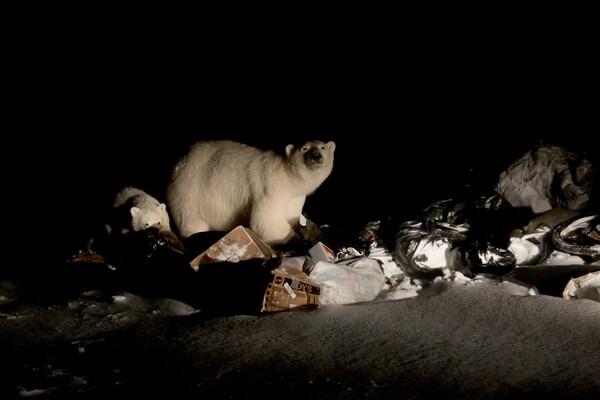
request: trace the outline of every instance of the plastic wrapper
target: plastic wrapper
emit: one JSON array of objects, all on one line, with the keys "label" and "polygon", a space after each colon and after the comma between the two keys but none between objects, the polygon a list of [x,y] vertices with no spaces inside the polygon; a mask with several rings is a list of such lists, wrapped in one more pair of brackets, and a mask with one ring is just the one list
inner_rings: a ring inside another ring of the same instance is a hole
[{"label": "plastic wrapper", "polygon": [[320,297],[320,305],[335,304],[345,304],[370,301],[374,300],[384,287],[385,281],[385,276],[377,260],[366,257],[356,257],[358,258],[342,260],[336,263],[332,263],[321,261],[317,262],[310,274],[310,279],[320,284],[321,288]]}]

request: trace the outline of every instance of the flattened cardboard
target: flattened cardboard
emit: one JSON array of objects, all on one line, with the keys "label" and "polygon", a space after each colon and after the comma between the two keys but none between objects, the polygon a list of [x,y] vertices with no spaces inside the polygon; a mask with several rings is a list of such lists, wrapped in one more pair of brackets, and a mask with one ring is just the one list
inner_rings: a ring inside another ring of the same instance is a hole
[{"label": "flattened cardboard", "polygon": [[225,261],[230,262],[238,262],[251,259],[259,258],[263,259],[265,263],[272,258],[277,257],[278,253],[265,243],[251,230],[240,225],[232,230],[206,250],[190,261],[190,266],[196,270],[198,270],[199,265]]},{"label": "flattened cardboard", "polygon": [[318,307],[320,298],[320,285],[310,280],[307,274],[293,267],[280,266],[272,270],[273,279],[267,286],[263,300],[263,304],[261,312],[270,312],[283,311],[300,306],[311,306]]}]

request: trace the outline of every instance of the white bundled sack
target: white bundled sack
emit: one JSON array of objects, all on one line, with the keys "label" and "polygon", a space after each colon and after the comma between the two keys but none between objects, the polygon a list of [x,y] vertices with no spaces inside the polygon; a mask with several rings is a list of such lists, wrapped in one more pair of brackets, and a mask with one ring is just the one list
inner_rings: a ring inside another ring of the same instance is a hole
[{"label": "white bundled sack", "polygon": [[335,304],[346,304],[360,302],[370,301],[374,300],[384,287],[385,281],[385,276],[383,271],[377,260],[365,256],[350,259],[346,259],[333,263],[322,261],[317,262],[310,274],[310,279],[321,284],[320,305]]},{"label": "white bundled sack", "polygon": [[545,144],[540,144],[535,146],[501,173],[495,189],[497,193],[510,203],[514,207],[527,207],[535,214],[540,214],[556,207],[560,207],[570,210],[582,210],[590,204],[597,167],[583,155],[573,153],[562,147]]}]

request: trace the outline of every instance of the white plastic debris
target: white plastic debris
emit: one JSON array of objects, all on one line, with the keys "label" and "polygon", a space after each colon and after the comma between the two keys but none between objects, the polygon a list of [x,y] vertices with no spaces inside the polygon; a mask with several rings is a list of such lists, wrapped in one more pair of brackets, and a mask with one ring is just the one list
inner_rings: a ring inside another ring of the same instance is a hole
[{"label": "white plastic debris", "polygon": [[589,299],[595,301],[600,302],[600,271],[595,271],[577,278],[572,278],[567,284],[563,292],[563,298],[568,299]]},{"label": "white plastic debris", "polygon": [[495,190],[514,207],[527,207],[535,214],[540,214],[558,206],[572,210],[582,210],[589,204],[595,172],[595,168],[590,161],[561,147],[546,145],[537,145],[512,164],[500,176]]},{"label": "white plastic debris", "polygon": [[510,237],[510,242],[507,250],[514,254],[516,263],[517,266],[526,265],[534,265],[547,257],[548,244],[551,239],[552,230],[550,227],[543,225],[535,229],[532,233],[526,234],[521,237]]},{"label": "white plastic debris", "polygon": [[384,287],[385,281],[385,276],[377,260],[366,257],[357,257],[359,258],[344,260],[336,263],[332,263],[321,261],[317,262],[310,274],[310,279],[315,282],[321,285],[320,305],[335,304],[346,304],[360,302],[370,301],[374,300]]}]

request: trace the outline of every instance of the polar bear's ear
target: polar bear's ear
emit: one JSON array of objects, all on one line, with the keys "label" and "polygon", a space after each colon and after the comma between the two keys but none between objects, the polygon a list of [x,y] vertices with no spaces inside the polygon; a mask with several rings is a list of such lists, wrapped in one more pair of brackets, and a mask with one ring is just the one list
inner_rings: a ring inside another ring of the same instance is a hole
[{"label": "polar bear's ear", "polygon": [[286,154],[288,158],[289,158],[294,148],[294,145],[292,144],[288,144],[285,149],[286,150]]},{"label": "polar bear's ear", "polygon": [[336,146],[335,142],[333,141],[329,141],[327,144],[331,151],[333,152],[335,150]]},{"label": "polar bear's ear", "polygon": [[164,203],[160,203],[158,207],[160,211],[165,211],[166,209],[166,204]]},{"label": "polar bear's ear", "polygon": [[134,217],[142,210],[138,207],[131,207],[130,212],[132,217]]}]

